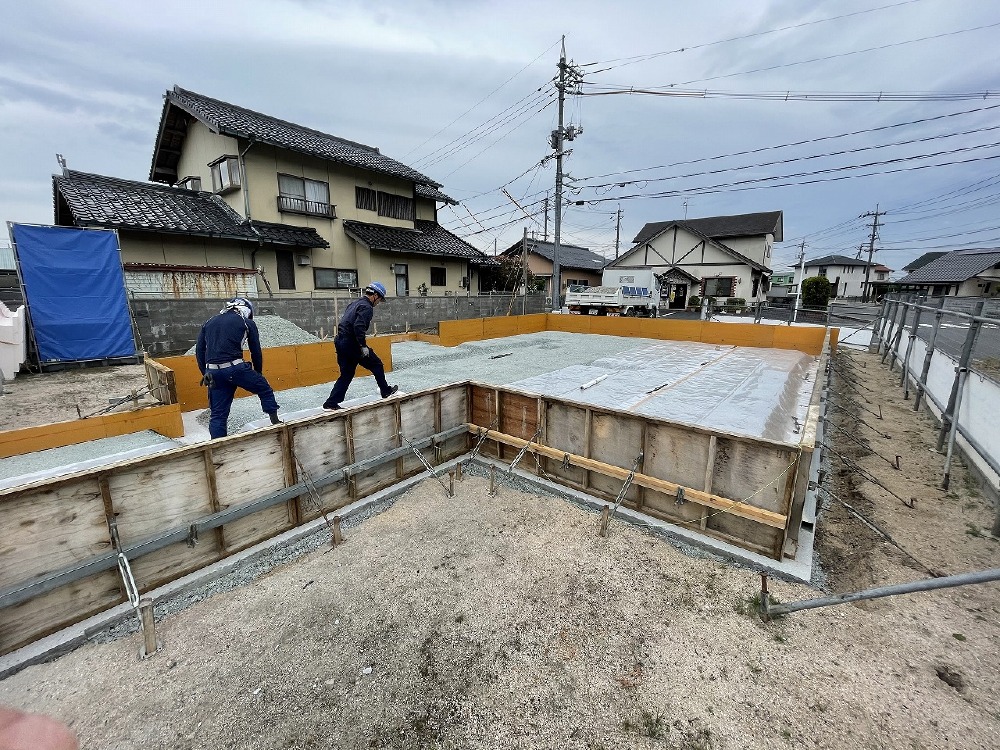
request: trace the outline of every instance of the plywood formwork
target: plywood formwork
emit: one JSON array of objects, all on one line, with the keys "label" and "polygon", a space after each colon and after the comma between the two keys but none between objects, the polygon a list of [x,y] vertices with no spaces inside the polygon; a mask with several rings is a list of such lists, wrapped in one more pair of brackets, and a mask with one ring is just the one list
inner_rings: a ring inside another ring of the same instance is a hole
[{"label": "plywood formwork", "polygon": [[[98,469],[0,491],[0,527],[5,529],[5,544],[0,547],[0,653],[5,653],[128,599],[117,569],[119,551],[127,557],[140,594],[202,567],[422,471],[423,466],[401,437],[419,446],[431,462],[447,461],[468,451],[468,386],[458,384],[225,438],[126,461]],[[308,484],[318,487],[318,500],[313,499]]]},{"label": "plywood formwork", "polygon": [[132,460],[86,472],[0,491],[0,527],[10,531],[0,551],[0,654],[127,600],[117,569],[119,551],[129,559],[140,594],[393,484],[424,469],[409,445],[416,444],[433,464],[463,455],[481,437],[481,453],[509,463],[522,454],[518,468],[613,502],[632,471],[634,480],[622,502],[652,516],[779,560],[797,537],[822,390],[817,377],[807,420],[798,443],[777,442],[643,416],[625,411],[477,383],[458,383]]}]

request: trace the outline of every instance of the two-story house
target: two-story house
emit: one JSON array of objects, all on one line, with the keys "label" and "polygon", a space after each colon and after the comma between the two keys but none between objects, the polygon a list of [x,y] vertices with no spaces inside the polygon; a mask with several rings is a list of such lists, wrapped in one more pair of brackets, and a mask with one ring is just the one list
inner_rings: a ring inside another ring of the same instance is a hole
[{"label": "two-story house", "polygon": [[442,185],[374,148],[176,87],[166,92],[147,183],[66,170],[53,178],[56,224],[118,229],[129,289],[204,295],[259,291],[258,279],[271,294],[297,295],[358,289],[372,280],[382,280],[391,295],[403,296],[425,284],[432,294],[464,294],[478,287],[479,268],[496,262],[437,224],[437,203],[455,203],[439,189]]},{"label": "two-story house", "polygon": [[[599,286],[602,278],[602,271],[608,260],[584,247],[572,245],[560,244],[559,255],[561,290],[560,294],[564,296],[569,286]],[[554,243],[535,239],[528,239],[526,249],[520,241],[505,250],[500,254],[520,261],[522,254],[526,252],[528,269],[538,279],[545,284],[544,290],[547,297],[552,297],[552,276],[554,256]]]},{"label": "two-story house", "polygon": [[695,295],[724,299],[736,297],[748,300],[763,300],[768,287],[773,243],[783,240],[783,215],[781,211],[767,212],[647,223],[634,238],[633,247],[607,266],[618,268],[652,268],[661,280],[661,296],[669,300],[670,307],[684,308],[688,297]]},{"label": "two-story house", "polygon": [[870,266],[867,261],[840,255],[830,255],[805,261],[803,275],[803,266],[796,267],[793,291],[797,291],[803,278],[811,278],[817,276],[826,277],[831,284],[831,298],[874,298],[887,285],[892,269],[880,264],[872,263],[867,274],[868,293],[866,296],[866,269]]}]

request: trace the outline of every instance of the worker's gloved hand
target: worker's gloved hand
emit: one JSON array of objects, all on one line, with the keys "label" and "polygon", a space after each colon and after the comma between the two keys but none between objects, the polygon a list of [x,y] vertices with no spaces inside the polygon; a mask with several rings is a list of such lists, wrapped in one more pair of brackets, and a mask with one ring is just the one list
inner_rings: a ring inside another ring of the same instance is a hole
[{"label": "worker's gloved hand", "polygon": [[370,351],[369,347],[365,346],[364,345],[361,349],[363,357],[364,358],[368,358],[370,353]]},{"label": "worker's gloved hand", "polygon": [[213,384],[213,378],[211,372],[207,372],[203,374],[199,385],[206,386],[211,388]]}]

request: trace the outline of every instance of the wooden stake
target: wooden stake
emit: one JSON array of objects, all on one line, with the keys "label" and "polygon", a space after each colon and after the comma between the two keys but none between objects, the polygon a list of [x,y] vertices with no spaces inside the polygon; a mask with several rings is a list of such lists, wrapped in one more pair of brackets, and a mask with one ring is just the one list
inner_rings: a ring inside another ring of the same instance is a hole
[{"label": "wooden stake", "polygon": [[463,477],[462,464],[458,462],[455,466],[455,471],[454,473],[455,477],[458,481],[462,481]]},{"label": "wooden stake", "polygon": [[495,466],[491,464],[489,477],[490,479],[489,496],[494,496],[497,494],[496,483],[496,471]]},{"label": "wooden stake", "polygon": [[454,489],[455,485],[455,471],[450,471],[449,474],[449,497],[454,497],[455,493]]},{"label": "wooden stake", "polygon": [[332,545],[335,547],[343,543],[344,541],[341,530],[341,517],[338,515],[333,517]]},{"label": "wooden stake", "polygon": [[610,511],[610,505],[604,505],[602,510],[599,530],[599,534],[602,538],[607,536],[608,526]]},{"label": "wooden stake", "polygon": [[140,622],[144,640],[143,648],[140,652],[140,658],[144,659],[150,657],[158,651],[155,629],[155,622],[152,599],[144,598],[139,602],[139,608]]}]

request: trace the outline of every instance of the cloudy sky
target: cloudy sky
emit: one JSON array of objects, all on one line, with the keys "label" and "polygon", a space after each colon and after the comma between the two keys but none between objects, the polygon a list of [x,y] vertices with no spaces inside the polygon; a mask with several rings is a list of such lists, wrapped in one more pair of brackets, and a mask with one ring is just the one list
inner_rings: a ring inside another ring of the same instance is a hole
[{"label": "cloudy sky", "polygon": [[[73,169],[137,180],[147,180],[164,91],[175,85],[372,146],[436,179],[461,205],[440,211],[441,223],[487,252],[518,242],[524,229],[543,234],[545,197],[554,194],[555,167],[548,141],[557,121],[554,82],[563,34],[568,55],[582,75],[582,85],[566,99],[566,121],[584,129],[570,146],[562,241],[614,256],[619,208],[622,251],[647,221],[783,210],[785,240],[774,255],[776,270],[793,263],[804,240],[807,259],[833,253],[855,255],[870,236],[870,212],[881,211],[876,259],[897,270],[924,251],[1000,245],[1000,81],[996,61],[1000,30],[1000,4],[992,0],[734,0],[537,3],[524,1],[384,0],[377,4],[322,0],[159,3],[37,1],[5,4],[0,47],[0,222],[51,223],[51,178],[59,152]],[[550,199],[548,231],[553,232],[555,204]]]}]

